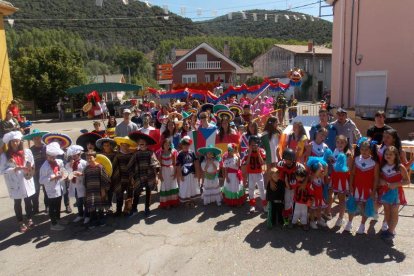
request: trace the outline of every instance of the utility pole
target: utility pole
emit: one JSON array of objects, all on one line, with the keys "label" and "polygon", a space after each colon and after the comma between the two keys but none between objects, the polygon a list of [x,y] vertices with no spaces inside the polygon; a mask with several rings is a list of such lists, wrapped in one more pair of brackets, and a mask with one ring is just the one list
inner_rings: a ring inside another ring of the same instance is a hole
[{"label": "utility pole", "polygon": [[312,46],[312,103],[316,103],[317,96],[316,79],[316,72],[315,67],[316,61],[315,48],[316,47]]}]

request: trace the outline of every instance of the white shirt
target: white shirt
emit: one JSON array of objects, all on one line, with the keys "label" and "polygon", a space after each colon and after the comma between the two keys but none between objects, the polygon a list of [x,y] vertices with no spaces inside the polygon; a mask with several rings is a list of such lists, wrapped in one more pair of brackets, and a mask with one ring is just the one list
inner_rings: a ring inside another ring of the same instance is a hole
[{"label": "white shirt", "polygon": [[[39,183],[44,185],[47,195],[50,198],[56,198],[63,195],[63,190],[65,187],[65,180],[60,179],[58,180],[51,180],[52,175],[55,175],[49,163],[50,162],[46,160],[40,169],[40,172]],[[60,171],[65,168],[64,167],[63,161],[59,159],[55,159],[59,167],[59,171]]]},{"label": "white shirt", "polygon": [[[72,180],[68,180],[69,182],[69,196],[72,197],[78,196],[76,197],[81,198],[86,196],[86,189],[84,183],[84,178],[85,177],[81,176],[80,177],[76,177],[76,182],[74,183],[73,184]],[[86,166],[87,166],[87,162],[85,160],[81,159],[78,165],[77,172],[83,172]],[[69,172],[67,173],[73,173],[71,161],[65,165],[65,169]]]}]

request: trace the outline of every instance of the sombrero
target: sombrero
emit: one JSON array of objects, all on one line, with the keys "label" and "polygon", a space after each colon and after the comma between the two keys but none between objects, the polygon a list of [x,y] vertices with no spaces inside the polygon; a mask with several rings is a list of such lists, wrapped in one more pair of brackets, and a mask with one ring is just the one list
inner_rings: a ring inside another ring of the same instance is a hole
[{"label": "sombrero", "polygon": [[79,136],[76,141],[76,144],[81,146],[85,149],[87,149],[87,144],[90,143],[94,145],[95,145],[96,141],[102,138],[99,134],[91,132],[87,133],[85,133]]},{"label": "sombrero", "polygon": [[191,108],[186,111],[193,114],[197,114],[198,112],[199,111],[195,108]]},{"label": "sombrero", "polygon": [[105,171],[110,178],[112,175],[113,169],[111,161],[105,155],[101,154],[97,154],[96,157],[95,161],[100,164],[102,165],[105,170]]},{"label": "sombrero", "polygon": [[221,110],[216,113],[217,118],[218,116],[221,120],[222,116],[228,116],[230,121],[233,121],[234,120],[234,116],[233,112],[232,112],[228,110]]},{"label": "sombrero", "polygon": [[183,111],[182,114],[182,120],[184,120],[192,116],[193,114],[192,113]]},{"label": "sombrero", "polygon": [[141,139],[146,141],[147,145],[156,145],[157,143],[152,137],[143,133],[138,131],[134,131],[128,135],[131,140],[136,141],[141,140]]},{"label": "sombrero", "polygon": [[112,146],[113,147],[117,146],[116,145],[116,144],[114,140],[110,138],[101,138],[97,140],[95,144],[98,149],[102,149],[102,144],[106,142],[109,142]]},{"label": "sombrero", "polygon": [[240,114],[244,113],[243,112],[243,110],[240,105],[235,104],[231,104],[230,106],[229,104],[229,110],[233,112],[235,112],[232,110],[237,110],[239,113]]},{"label": "sombrero", "polygon": [[205,147],[199,148],[198,151],[199,154],[205,155],[210,152],[214,154],[216,156],[221,155],[222,152],[221,149],[215,147],[211,145],[207,147]]},{"label": "sombrero", "polygon": [[89,102],[87,103],[82,107],[82,111],[86,113],[88,113],[92,108],[92,104],[93,103]]},{"label": "sombrero", "polygon": [[127,136],[123,137],[115,137],[114,139],[115,143],[119,145],[124,144],[128,144],[130,147],[135,148],[137,147],[137,144]]},{"label": "sombrero", "polygon": [[177,112],[171,112],[173,113],[169,113],[168,116],[169,119],[178,118],[180,121],[183,117],[183,115]]},{"label": "sombrero", "polygon": [[182,120],[178,120],[176,117],[173,121],[175,124],[177,129],[180,129],[182,127],[183,123],[183,121]]},{"label": "sombrero", "polygon": [[208,109],[209,109],[213,110],[214,106],[212,103],[206,103],[202,105],[200,111],[200,112],[204,112]]},{"label": "sombrero", "polygon": [[215,104],[213,108],[213,112],[215,115],[218,111],[223,110],[229,110],[229,107],[225,106],[227,105],[220,104],[216,104],[216,106]]},{"label": "sombrero", "polygon": [[57,140],[59,143],[62,149],[64,149],[68,147],[72,144],[72,142],[71,138],[67,135],[59,133],[48,133],[42,136],[42,140],[45,144],[49,144]]},{"label": "sombrero", "polygon": [[178,100],[178,101],[173,104],[173,107],[182,106],[186,105],[187,103],[186,102],[182,102]]},{"label": "sombrero", "polygon": [[32,133],[28,134],[23,136],[22,140],[31,140],[35,137],[42,137],[44,135],[50,133],[47,131],[41,131],[38,129],[33,129]]}]

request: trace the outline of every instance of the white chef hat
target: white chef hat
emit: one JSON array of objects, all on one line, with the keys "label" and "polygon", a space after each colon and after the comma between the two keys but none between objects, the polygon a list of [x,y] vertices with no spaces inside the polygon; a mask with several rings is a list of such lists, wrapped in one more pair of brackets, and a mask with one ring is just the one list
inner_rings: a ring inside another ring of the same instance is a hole
[{"label": "white chef hat", "polygon": [[12,140],[21,140],[23,136],[21,132],[19,131],[12,131],[10,132],[5,134],[3,138],[3,142],[6,144],[7,144]]},{"label": "white chef hat", "polygon": [[58,142],[52,142],[46,146],[46,154],[52,156],[56,156],[61,155],[65,152],[60,148],[60,146]]},{"label": "white chef hat", "polygon": [[70,156],[76,155],[81,153],[85,150],[84,149],[82,146],[76,145],[71,145],[71,146],[67,148],[67,155]]}]

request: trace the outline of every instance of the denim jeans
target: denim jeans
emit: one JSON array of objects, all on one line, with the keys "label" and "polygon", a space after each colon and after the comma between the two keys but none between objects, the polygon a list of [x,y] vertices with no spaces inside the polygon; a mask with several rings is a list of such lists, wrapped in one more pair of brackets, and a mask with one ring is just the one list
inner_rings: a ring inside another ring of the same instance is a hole
[{"label": "denim jeans", "polygon": [[[23,199],[14,199],[14,208],[16,217],[18,221],[19,222],[23,222],[22,200]],[[31,219],[33,214],[33,210],[32,201],[31,197],[26,197],[28,198],[24,198],[25,208],[26,215],[27,219]]]}]

